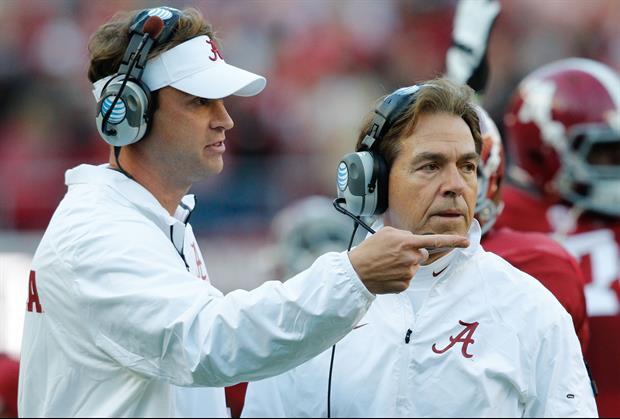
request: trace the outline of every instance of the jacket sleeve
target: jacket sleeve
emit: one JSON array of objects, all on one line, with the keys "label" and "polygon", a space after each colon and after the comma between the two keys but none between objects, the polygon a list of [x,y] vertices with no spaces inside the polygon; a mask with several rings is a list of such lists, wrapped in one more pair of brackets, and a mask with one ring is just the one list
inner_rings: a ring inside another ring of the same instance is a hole
[{"label": "jacket sleeve", "polygon": [[180,386],[225,386],[244,381],[258,380],[279,374],[304,362],[328,348],[348,333],[363,316],[374,299],[361,282],[350,264],[347,253],[332,253],[322,256],[308,269],[284,283],[271,281],[250,292],[237,290],[222,298],[209,284],[198,279],[185,270],[182,260],[163,232],[145,223],[126,228],[121,222],[91,233],[75,250],[71,268],[75,278],[73,291],[99,351],[96,355],[111,358],[122,367],[146,377],[156,377]]},{"label": "jacket sleeve", "polygon": [[597,409],[591,384],[584,362],[578,341],[570,317],[567,313],[562,313],[561,318],[548,328],[541,341],[537,353],[533,355],[533,361],[534,373],[531,378],[530,387],[526,405],[525,417],[598,417]]}]

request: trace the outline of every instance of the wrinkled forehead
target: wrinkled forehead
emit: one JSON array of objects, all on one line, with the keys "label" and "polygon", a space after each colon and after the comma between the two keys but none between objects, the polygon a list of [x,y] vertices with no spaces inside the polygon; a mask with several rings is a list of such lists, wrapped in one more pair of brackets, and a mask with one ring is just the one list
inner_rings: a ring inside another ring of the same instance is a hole
[{"label": "wrinkled forehead", "polygon": [[417,153],[429,151],[453,154],[459,154],[476,152],[476,147],[473,135],[468,124],[459,116],[446,113],[429,114],[421,114],[411,135],[403,140],[404,144],[408,144],[411,151]]}]

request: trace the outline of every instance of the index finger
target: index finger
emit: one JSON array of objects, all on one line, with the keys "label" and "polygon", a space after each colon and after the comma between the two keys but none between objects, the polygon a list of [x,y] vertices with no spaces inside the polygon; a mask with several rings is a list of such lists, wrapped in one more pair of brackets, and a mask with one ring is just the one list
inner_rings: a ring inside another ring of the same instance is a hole
[{"label": "index finger", "polygon": [[417,249],[422,248],[465,248],[469,246],[469,242],[468,238],[464,236],[454,235],[436,234],[438,235],[413,235],[412,246]]}]

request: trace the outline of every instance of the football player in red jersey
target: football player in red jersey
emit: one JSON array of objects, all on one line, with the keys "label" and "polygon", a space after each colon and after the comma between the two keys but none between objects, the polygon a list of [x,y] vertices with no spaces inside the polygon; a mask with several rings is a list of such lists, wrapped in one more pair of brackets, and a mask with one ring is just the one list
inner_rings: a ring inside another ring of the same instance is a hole
[{"label": "football player in red jersey", "polygon": [[588,345],[589,331],[584,292],[584,283],[583,276],[575,259],[557,242],[550,237],[541,233],[517,231],[507,227],[497,228],[495,222],[503,207],[502,194],[505,165],[505,156],[500,135],[496,126],[485,110],[478,106],[483,145],[478,170],[478,194],[476,208],[476,216],[482,228],[483,238],[481,243],[484,249],[500,256],[519,269],[539,280],[559,301],[572,317],[576,332],[584,354]]},{"label": "football player in red jersey", "polygon": [[503,196],[505,208],[496,225],[527,231],[534,231],[551,234],[558,240],[578,259],[586,280],[586,292],[590,329],[590,344],[586,356],[599,389],[598,403],[601,416],[620,416],[620,274],[620,76],[610,68],[593,60],[572,58],[545,65],[528,76],[519,84],[505,118],[508,146],[514,161],[509,173],[519,186],[505,188]]}]

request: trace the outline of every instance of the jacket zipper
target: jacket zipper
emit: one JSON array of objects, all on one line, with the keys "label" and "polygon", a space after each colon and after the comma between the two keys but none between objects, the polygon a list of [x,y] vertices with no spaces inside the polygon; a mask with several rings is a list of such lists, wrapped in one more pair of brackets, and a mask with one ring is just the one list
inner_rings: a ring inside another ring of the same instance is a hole
[{"label": "jacket zipper", "polygon": [[409,410],[409,406],[412,402],[409,394],[408,381],[409,373],[413,348],[407,345],[411,343],[413,332],[415,328],[417,319],[408,296],[400,294],[400,299],[402,306],[402,316],[403,325],[407,328],[404,337],[404,344],[408,346],[401,347],[400,352],[402,367],[402,373],[399,378],[398,383],[398,390],[395,401],[396,416],[404,416]]}]

